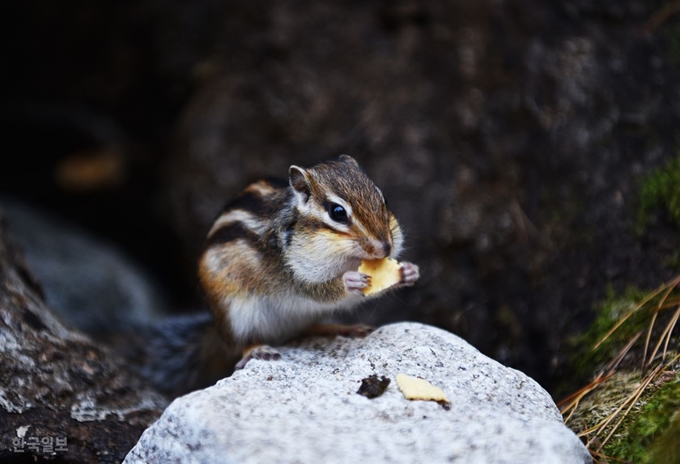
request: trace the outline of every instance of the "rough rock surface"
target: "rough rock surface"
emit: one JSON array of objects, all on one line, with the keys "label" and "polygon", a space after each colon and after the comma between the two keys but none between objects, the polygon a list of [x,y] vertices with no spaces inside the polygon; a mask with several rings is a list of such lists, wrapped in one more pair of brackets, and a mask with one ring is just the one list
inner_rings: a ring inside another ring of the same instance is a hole
[{"label": "rough rock surface", "polygon": [[[277,362],[251,361],[245,369],[211,387],[177,399],[164,413],[160,420],[145,432],[139,442],[126,458],[125,463],[166,463],[373,462],[576,463],[591,462],[590,456],[576,436],[563,425],[561,416],[548,393],[527,376],[487,358],[461,339],[440,329],[413,323],[402,323],[383,327],[364,339],[315,339],[299,341],[280,350],[284,358]],[[450,411],[434,402],[407,401],[396,387],[395,377],[398,372],[421,377],[442,388],[452,401]],[[362,379],[374,374],[388,376],[392,381],[383,395],[371,400],[357,394]]]},{"label": "rough rock surface", "polygon": [[[96,346],[89,338],[65,326],[44,302],[41,288],[19,254],[5,242],[2,218],[0,214],[0,461],[33,462],[41,458],[56,459],[65,463],[119,463],[146,426],[158,417],[165,403],[163,398],[126,370],[122,361],[111,353]],[[65,439],[67,451],[50,452],[42,445],[30,449],[26,443],[43,438],[47,440]],[[24,438],[25,444],[15,446],[14,439]]]}]

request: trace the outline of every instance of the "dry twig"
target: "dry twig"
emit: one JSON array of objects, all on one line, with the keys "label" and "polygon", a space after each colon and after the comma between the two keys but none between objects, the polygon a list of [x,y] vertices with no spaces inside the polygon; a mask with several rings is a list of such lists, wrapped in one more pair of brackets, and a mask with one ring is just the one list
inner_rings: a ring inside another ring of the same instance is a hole
[{"label": "dry twig", "polygon": [[680,12],[680,1],[675,1],[666,4],[655,12],[643,25],[642,29],[644,32],[649,34],[676,14]]}]

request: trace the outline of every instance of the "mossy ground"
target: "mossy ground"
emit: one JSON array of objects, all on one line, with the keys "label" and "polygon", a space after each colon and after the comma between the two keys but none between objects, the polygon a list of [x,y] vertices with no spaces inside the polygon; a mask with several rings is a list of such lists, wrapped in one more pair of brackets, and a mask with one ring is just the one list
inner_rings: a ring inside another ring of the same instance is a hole
[{"label": "mossy ground", "polygon": [[[616,430],[600,450],[599,446],[622,416],[620,415],[595,436],[589,435],[591,450],[597,450],[605,456],[621,459],[625,462],[654,464],[667,463],[680,463],[680,396],[680,361],[663,373],[645,389]],[[608,290],[606,299],[597,306],[598,316],[591,326],[590,330],[579,338],[580,351],[574,364],[575,369],[579,375],[592,377],[620,353],[621,349],[639,332],[645,333],[660,297],[653,298],[630,317],[604,342],[595,351],[591,348],[605,336],[620,319],[637,307],[648,294],[636,288],[630,288],[622,295],[617,295],[612,289]],[[577,433],[591,428],[602,422],[626,400],[634,395],[648,373],[641,370],[644,337],[641,337],[611,378],[599,386],[581,401],[568,422],[569,426]],[[678,348],[676,342],[672,342],[667,359],[672,359]],[[665,324],[660,316],[657,328],[663,329]]]},{"label": "mossy ground", "polygon": [[651,463],[680,463],[680,440],[677,438],[680,437],[680,414],[678,411],[680,408],[676,408],[671,420],[669,427],[655,440],[653,445],[650,449],[651,459]]},{"label": "mossy ground", "polygon": [[[622,416],[618,416],[595,437],[591,434],[589,448],[608,457],[638,464],[667,464],[680,463],[680,442],[677,438],[680,429],[680,373],[674,371],[662,376],[653,386],[647,388],[609,439],[607,437]],[[633,372],[618,372],[604,384],[583,400],[576,411],[567,423],[577,434],[602,422],[629,397],[635,394],[642,380],[642,374]],[[607,439],[603,447],[599,450],[600,444]]]},{"label": "mossy ground", "polygon": [[644,233],[654,214],[659,211],[663,212],[674,225],[680,230],[680,155],[666,165],[656,170],[644,179],[641,187],[640,198],[640,208],[638,213],[637,228],[638,232]]},{"label": "mossy ground", "polygon": [[[680,424],[677,413],[680,408],[680,376],[677,372],[667,381],[659,386],[648,389],[636,405],[630,416],[623,423],[620,429],[603,448],[604,454],[611,457],[615,457],[643,464],[669,464],[678,462],[678,441],[676,433]],[[664,444],[669,442],[674,443],[669,447]],[[668,436],[668,434],[674,435],[674,439]],[[669,427],[673,422],[673,428]]]}]

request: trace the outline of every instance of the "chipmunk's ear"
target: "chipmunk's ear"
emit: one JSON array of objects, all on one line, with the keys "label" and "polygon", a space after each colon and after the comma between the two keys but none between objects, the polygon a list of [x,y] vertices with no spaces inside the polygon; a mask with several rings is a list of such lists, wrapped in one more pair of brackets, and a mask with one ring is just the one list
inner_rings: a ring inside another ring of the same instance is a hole
[{"label": "chipmunk's ear", "polygon": [[289,169],[289,182],[295,194],[303,204],[306,203],[311,195],[311,186],[308,177],[309,175],[306,170],[293,164]]},{"label": "chipmunk's ear", "polygon": [[358,163],[355,159],[348,155],[344,154],[343,154],[339,156],[339,161],[346,163],[355,165],[355,166],[359,167]]}]

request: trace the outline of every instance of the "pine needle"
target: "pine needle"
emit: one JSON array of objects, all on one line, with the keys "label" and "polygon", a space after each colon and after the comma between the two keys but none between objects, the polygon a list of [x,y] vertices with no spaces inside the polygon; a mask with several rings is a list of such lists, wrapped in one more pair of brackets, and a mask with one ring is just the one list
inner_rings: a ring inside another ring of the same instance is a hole
[{"label": "pine needle", "polygon": [[680,275],[671,281],[661,286],[649,294],[644,298],[630,311],[624,316],[596,343],[592,349],[594,352],[603,343],[626,321],[634,314],[645,306],[650,301],[663,292],[666,291],[665,295],[661,300],[659,307],[666,301],[667,297],[672,291],[676,287],[680,284]]},{"label": "pine needle", "polygon": [[664,348],[662,356],[662,360],[665,360],[667,352],[668,345],[670,341],[672,333],[677,323],[678,319],[680,316],[680,306],[679,306],[674,315],[669,325],[670,327],[668,333],[666,337],[666,341],[664,345]]},{"label": "pine needle", "polygon": [[601,374],[589,384],[560,401],[557,405],[563,415],[569,412],[569,415],[564,419],[565,424],[569,422],[573,414],[577,409],[581,399],[605,382],[616,372],[612,371],[605,375]]},{"label": "pine needle", "polygon": [[565,423],[567,423],[577,408],[581,399],[596,388],[604,383],[615,373],[618,366],[640,336],[641,332],[636,335],[629,342],[619,353],[606,367],[603,371],[599,373],[593,381],[584,387],[560,401],[557,405],[563,415],[570,410],[569,416],[565,419]]},{"label": "pine needle", "polygon": [[659,302],[655,311],[654,311],[652,319],[649,326],[645,343],[643,355],[643,368],[649,365],[649,362],[645,364],[645,361],[647,358],[648,347],[652,332],[658,313],[666,301],[668,297],[675,287],[675,285],[668,285],[667,291],[664,294]]},{"label": "pine needle", "polygon": [[[632,408],[638,401],[641,395],[645,392],[646,388],[656,377],[659,373],[663,371],[663,365],[660,364],[645,379],[641,385],[635,390],[634,395],[628,397],[611,417],[612,419],[620,412],[624,405],[629,404],[629,406],[616,424],[610,431],[607,436],[599,446],[597,450],[601,450],[626,418]],[[600,430],[601,432],[611,421],[607,421]]]},{"label": "pine needle", "polygon": [[600,340],[596,343],[592,349],[594,351],[603,343],[627,320],[635,313],[646,305],[646,304],[660,293],[668,288],[668,285],[663,285],[648,295],[630,311],[617,322]]},{"label": "pine needle", "polygon": [[[668,342],[670,339],[670,337],[680,314],[680,307],[676,311],[670,322],[667,325],[661,335],[651,355],[647,362],[647,365],[651,364],[664,340],[664,339],[668,338]],[[664,353],[662,359],[665,359],[665,348]],[[667,348],[668,343],[666,343]]]}]

